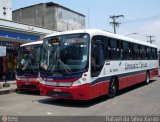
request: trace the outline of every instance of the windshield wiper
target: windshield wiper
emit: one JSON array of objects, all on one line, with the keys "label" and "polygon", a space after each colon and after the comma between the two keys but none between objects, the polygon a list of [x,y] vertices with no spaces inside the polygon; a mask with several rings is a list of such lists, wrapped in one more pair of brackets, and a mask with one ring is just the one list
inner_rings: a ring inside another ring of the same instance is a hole
[{"label": "windshield wiper", "polygon": [[[53,64],[56,64],[56,59],[58,56],[57,57],[58,51],[58,47],[57,50],[56,50],[54,55],[51,60],[51,62],[53,59],[53,62],[52,62],[48,65],[47,71],[51,72],[49,71],[51,71],[53,66],[56,66]],[[54,68],[55,70],[55,67]]]},{"label": "windshield wiper", "polygon": [[[59,48],[57,46],[57,51],[56,49],[55,54],[52,59],[53,60],[55,60],[48,66],[47,70],[49,70],[49,72],[53,71],[54,72],[56,68],[56,64],[57,65],[60,70],[60,68],[59,67],[62,66],[64,70],[65,70],[68,75],[71,75],[72,72],[70,68],[65,64],[63,64],[65,63],[61,61],[59,52]],[[52,71],[52,69],[54,65],[54,69]]]},{"label": "windshield wiper", "polygon": [[59,66],[58,64],[59,67],[62,66],[64,70],[65,70],[68,75],[71,75],[72,73],[71,69],[65,64],[64,65],[64,61],[63,63],[60,58],[58,58]]},{"label": "windshield wiper", "polygon": [[[36,64],[36,59],[34,59],[34,55],[33,54],[37,55],[36,54],[34,50],[32,53],[33,53],[31,58],[31,56],[29,56],[30,60],[28,65],[29,65],[31,66],[31,70],[35,73],[37,72],[35,68],[34,67]],[[26,66],[28,67],[30,66]],[[37,54],[38,56],[38,53]]]},{"label": "windshield wiper", "polygon": [[[56,63],[51,63],[55,65],[52,65],[52,66],[48,68],[48,72],[54,71],[52,72],[54,72],[56,68],[57,65],[58,67],[59,70],[60,69],[62,68],[59,68],[60,67],[62,66],[64,70],[65,70],[68,75],[71,75],[72,72],[70,68],[65,64],[64,65],[64,61],[63,63],[60,58],[56,58],[54,62]],[[54,66],[54,69],[51,68]],[[50,69],[50,70],[49,71],[49,69]]]}]

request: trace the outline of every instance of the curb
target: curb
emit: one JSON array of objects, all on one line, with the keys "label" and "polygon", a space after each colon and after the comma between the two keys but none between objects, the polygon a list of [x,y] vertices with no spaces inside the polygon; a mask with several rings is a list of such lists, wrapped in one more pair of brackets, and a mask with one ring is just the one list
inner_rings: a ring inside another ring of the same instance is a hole
[{"label": "curb", "polygon": [[17,88],[8,88],[0,90],[0,95],[9,94],[9,93],[13,93],[17,91]]},{"label": "curb", "polygon": [[0,82],[0,89],[4,88],[3,87],[3,86]]}]

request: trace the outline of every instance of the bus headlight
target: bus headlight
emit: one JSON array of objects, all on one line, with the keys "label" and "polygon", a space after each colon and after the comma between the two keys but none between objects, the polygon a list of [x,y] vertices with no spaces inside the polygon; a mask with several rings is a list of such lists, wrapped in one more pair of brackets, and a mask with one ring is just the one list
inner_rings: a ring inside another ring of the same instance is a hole
[{"label": "bus headlight", "polygon": [[73,82],[72,86],[78,86],[83,84],[86,83],[86,78],[82,78],[78,80],[74,82]]},{"label": "bus headlight", "polygon": [[83,83],[79,80],[78,80],[74,82],[73,82],[72,86],[78,86],[82,84]]},{"label": "bus headlight", "polygon": [[42,84],[46,84],[46,83],[40,76],[39,78],[39,82]]}]

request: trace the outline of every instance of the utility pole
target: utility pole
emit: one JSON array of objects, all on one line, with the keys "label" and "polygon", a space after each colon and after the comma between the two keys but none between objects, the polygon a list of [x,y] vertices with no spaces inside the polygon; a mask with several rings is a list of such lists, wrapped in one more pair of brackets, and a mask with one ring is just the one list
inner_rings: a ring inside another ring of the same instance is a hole
[{"label": "utility pole", "polygon": [[156,41],[151,39],[155,37],[156,36],[148,36],[146,37],[150,39],[146,41],[149,42],[150,44],[154,44],[152,43]]},{"label": "utility pole", "polygon": [[114,22],[110,22],[111,26],[112,24],[114,28],[114,32],[116,35],[116,27],[117,27],[122,23],[116,22],[116,18],[117,19],[120,17],[124,17],[124,15],[118,15],[116,16],[114,15],[109,17],[114,20],[112,21]]}]

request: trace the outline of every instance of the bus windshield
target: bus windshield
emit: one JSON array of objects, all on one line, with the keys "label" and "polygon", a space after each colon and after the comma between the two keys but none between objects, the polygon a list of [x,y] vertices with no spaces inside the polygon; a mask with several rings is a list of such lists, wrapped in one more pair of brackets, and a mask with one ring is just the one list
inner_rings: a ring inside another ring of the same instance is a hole
[{"label": "bus windshield", "polygon": [[41,55],[42,44],[37,44],[35,45],[29,45],[20,47],[19,54],[17,61],[17,71],[21,71],[19,72],[26,71],[36,71],[36,73],[39,69],[40,53]]},{"label": "bus windshield", "polygon": [[43,48],[44,48],[43,52],[41,56],[40,67],[40,71],[44,71],[48,73],[52,76],[56,75],[69,75],[77,73],[83,72],[87,69],[88,65],[88,61],[89,35],[87,34],[72,34],[68,35],[63,35],[45,38],[43,44]]}]

